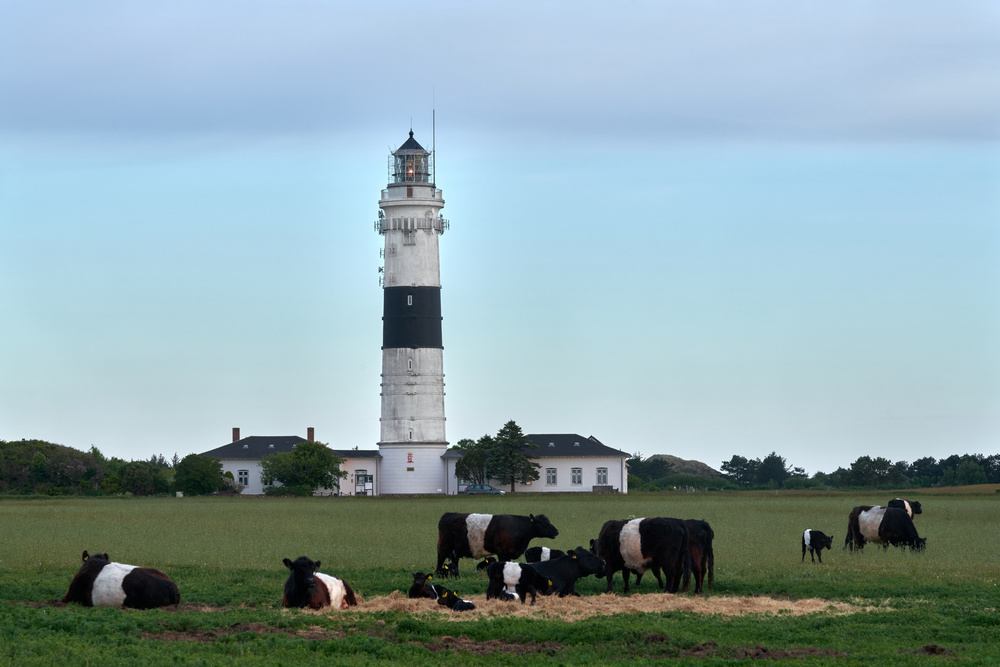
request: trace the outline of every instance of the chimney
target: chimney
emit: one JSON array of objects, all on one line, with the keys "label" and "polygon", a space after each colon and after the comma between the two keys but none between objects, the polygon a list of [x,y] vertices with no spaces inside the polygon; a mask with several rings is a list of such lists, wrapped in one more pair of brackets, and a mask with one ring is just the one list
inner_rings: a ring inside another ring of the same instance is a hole
[{"label": "chimney", "polygon": [[240,428],[235,426],[232,430],[232,434],[233,442],[239,441],[240,437]]},{"label": "chimney", "polygon": [[308,427],[307,430],[307,440],[311,442],[315,442],[314,431],[315,431],[314,427]]}]

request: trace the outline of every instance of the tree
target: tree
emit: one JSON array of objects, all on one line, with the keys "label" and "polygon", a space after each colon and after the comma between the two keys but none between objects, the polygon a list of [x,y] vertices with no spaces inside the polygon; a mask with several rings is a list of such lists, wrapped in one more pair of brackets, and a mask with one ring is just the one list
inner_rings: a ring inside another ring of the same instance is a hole
[{"label": "tree", "polygon": [[982,465],[970,458],[959,464],[956,470],[956,483],[959,485],[985,484],[987,481],[987,477]]},{"label": "tree", "polygon": [[787,466],[785,459],[772,451],[769,455],[757,463],[756,478],[756,483],[762,486],[779,487],[791,474]]},{"label": "tree", "polygon": [[760,464],[760,459],[752,460],[752,461],[738,455],[734,455],[730,461],[722,463],[720,467],[723,472],[723,476],[731,480],[735,483],[740,486],[748,487],[755,483],[757,478],[757,469]]},{"label": "tree", "polygon": [[310,495],[317,489],[323,488],[327,489],[340,488],[340,480],[348,474],[339,467],[345,461],[338,457],[324,443],[308,441],[296,444],[293,451],[274,454],[261,459],[262,477],[266,484],[271,484],[275,481],[280,482],[287,492],[294,495]]},{"label": "tree", "polygon": [[635,453],[632,458],[626,460],[629,473],[637,477],[646,483],[662,479],[672,474],[675,468],[674,464],[662,458],[652,457],[643,460],[640,453]]},{"label": "tree", "polygon": [[212,457],[190,454],[182,459],[177,466],[175,478],[175,484],[178,490],[191,495],[201,495],[213,493],[220,488],[222,473],[222,465],[220,461]]},{"label": "tree", "polygon": [[458,443],[458,448],[463,449],[465,453],[461,459],[457,461],[455,471],[457,477],[471,483],[482,484],[487,482],[486,466],[494,440],[488,435],[484,435],[477,442],[470,439],[461,439]]},{"label": "tree", "polygon": [[510,484],[512,494],[515,490],[515,484],[519,482],[523,484],[540,479],[539,471],[540,465],[532,461],[525,452],[538,446],[525,437],[521,429],[512,419],[503,426],[493,440],[486,468],[488,477]]}]

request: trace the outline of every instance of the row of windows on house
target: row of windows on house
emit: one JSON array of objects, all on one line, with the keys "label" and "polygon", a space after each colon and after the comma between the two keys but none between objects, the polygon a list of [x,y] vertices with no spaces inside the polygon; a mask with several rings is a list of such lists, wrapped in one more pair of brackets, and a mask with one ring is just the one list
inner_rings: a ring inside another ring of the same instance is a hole
[{"label": "row of windows on house", "polygon": [[[237,482],[245,487],[249,485],[249,480],[250,470],[237,470]],[[355,479],[360,483],[371,482],[373,481],[372,476],[368,475],[366,470],[355,470]]]},{"label": "row of windows on house", "polygon": [[[570,481],[571,485],[583,485],[583,468],[575,467],[570,469]],[[545,481],[546,485],[558,485],[558,469],[554,468],[545,468]],[[596,468],[596,485],[607,485],[608,481],[608,468]]]}]

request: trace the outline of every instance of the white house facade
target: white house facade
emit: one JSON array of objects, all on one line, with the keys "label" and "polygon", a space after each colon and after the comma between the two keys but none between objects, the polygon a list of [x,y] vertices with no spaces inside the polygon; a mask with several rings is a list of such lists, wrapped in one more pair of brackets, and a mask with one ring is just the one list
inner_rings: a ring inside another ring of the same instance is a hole
[{"label": "white house facade", "polygon": [[[540,479],[530,484],[515,484],[515,493],[557,492],[628,493],[626,461],[631,455],[605,445],[592,436],[585,437],[575,434],[528,434],[527,438],[537,446],[524,452],[540,466]],[[261,495],[266,491],[260,461],[268,455],[293,451],[298,443],[314,439],[313,428],[308,429],[308,437],[292,436],[251,436],[240,438],[239,428],[233,428],[233,442],[200,454],[218,459],[222,463],[223,474],[230,471],[236,481],[244,486],[243,495]],[[338,489],[316,489],[313,495],[408,495],[414,491],[392,485],[392,478],[383,474],[385,461],[380,450],[334,449],[332,453],[344,460],[339,468],[346,473]],[[455,466],[465,453],[459,449],[450,449],[429,463],[441,469],[442,487],[431,492],[457,496],[465,491],[465,482],[457,478]],[[510,485],[493,479],[493,485],[510,492]]]}]

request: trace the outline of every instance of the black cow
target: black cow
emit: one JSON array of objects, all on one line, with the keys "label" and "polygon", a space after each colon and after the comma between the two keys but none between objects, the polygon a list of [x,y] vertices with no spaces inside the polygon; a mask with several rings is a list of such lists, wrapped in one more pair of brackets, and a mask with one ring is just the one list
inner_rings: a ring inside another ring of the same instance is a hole
[{"label": "black cow", "polygon": [[[661,589],[674,594],[680,589],[683,576],[683,588],[688,588],[691,572],[691,561],[687,526],[679,519],[658,517],[627,520],[610,520],[604,524],[597,539],[591,542],[593,551],[606,562],[607,592],[611,593],[614,572],[622,571],[625,592],[629,592],[629,576],[632,572],[639,574],[651,569]],[[665,580],[659,576],[662,569]]]},{"label": "black cow", "polygon": [[[713,548],[714,532],[709,524],[703,520],[688,519],[683,522],[687,530],[691,568],[695,581],[695,594],[703,593],[703,584],[707,573],[709,589],[714,589],[714,552]],[[686,584],[683,590],[687,590]]]},{"label": "black cow", "polygon": [[498,562],[490,565],[487,569],[487,574],[489,581],[486,594],[487,600],[492,599],[508,600],[519,599],[523,605],[527,595],[531,595],[533,606],[538,592],[545,593],[549,587],[549,581],[540,576],[532,565],[513,562]]},{"label": "black cow", "polygon": [[456,592],[439,586],[439,592],[438,603],[449,608],[453,611],[462,611],[473,610],[477,607],[472,602],[461,598]]},{"label": "black cow", "polygon": [[428,583],[432,576],[421,572],[413,573],[414,582],[408,592],[407,597],[411,599],[428,598],[437,600],[443,587],[434,584]]},{"label": "black cow", "polygon": [[[526,551],[531,538],[555,538],[559,533],[545,515],[531,515],[527,516],[453,513],[446,513],[439,520],[438,558],[435,573],[441,576],[458,576],[459,558],[480,558],[490,555],[496,555],[500,561],[509,561],[518,558]],[[446,559],[450,559],[451,563],[448,569],[443,568]]]},{"label": "black cow", "polygon": [[[476,566],[476,571],[485,571],[492,563],[497,562],[497,558],[493,556],[490,556],[479,562]],[[531,549],[528,550],[530,553]]]},{"label": "black cow", "polygon": [[808,549],[811,557],[811,562],[815,562],[818,556],[819,562],[822,563],[821,552],[823,548],[832,549],[832,537],[828,536],[824,532],[808,529],[802,534],[802,560],[804,563],[804,557]]},{"label": "black cow", "polygon": [[547,584],[544,594],[556,594],[560,597],[571,595],[578,596],[575,586],[576,581],[583,577],[593,575],[598,578],[606,577],[606,563],[599,557],[582,547],[578,547],[559,557],[544,561],[525,565],[534,569]]},{"label": "black cow", "polygon": [[919,501],[910,501],[900,498],[896,498],[888,502],[888,507],[893,508],[904,509],[910,517],[912,519],[914,515],[922,513],[921,505]]},{"label": "black cow", "polygon": [[179,604],[180,598],[177,586],[164,574],[158,570],[111,562],[107,553],[90,555],[85,549],[82,554],[83,565],[71,581],[69,588],[62,601],[66,603],[75,602],[88,607],[97,606],[108,606],[147,609]]},{"label": "black cow", "polygon": [[307,606],[313,610],[331,606],[335,609],[346,609],[357,604],[355,593],[347,583],[334,577],[317,572],[321,565],[321,561],[313,561],[305,556],[300,556],[294,562],[286,558],[282,562],[291,572],[285,584],[281,606],[302,608]]},{"label": "black cow", "polygon": [[551,549],[547,547],[531,547],[526,550],[524,554],[525,563],[537,563],[555,559],[565,555],[565,552],[557,549]]},{"label": "black cow", "polygon": [[923,550],[926,545],[926,538],[919,538],[912,520],[905,509],[874,506],[858,506],[853,509],[849,516],[848,535],[845,539],[845,546],[849,543],[853,549],[862,549],[867,541],[882,545],[885,550],[890,544],[894,546],[908,546],[913,550]]}]

